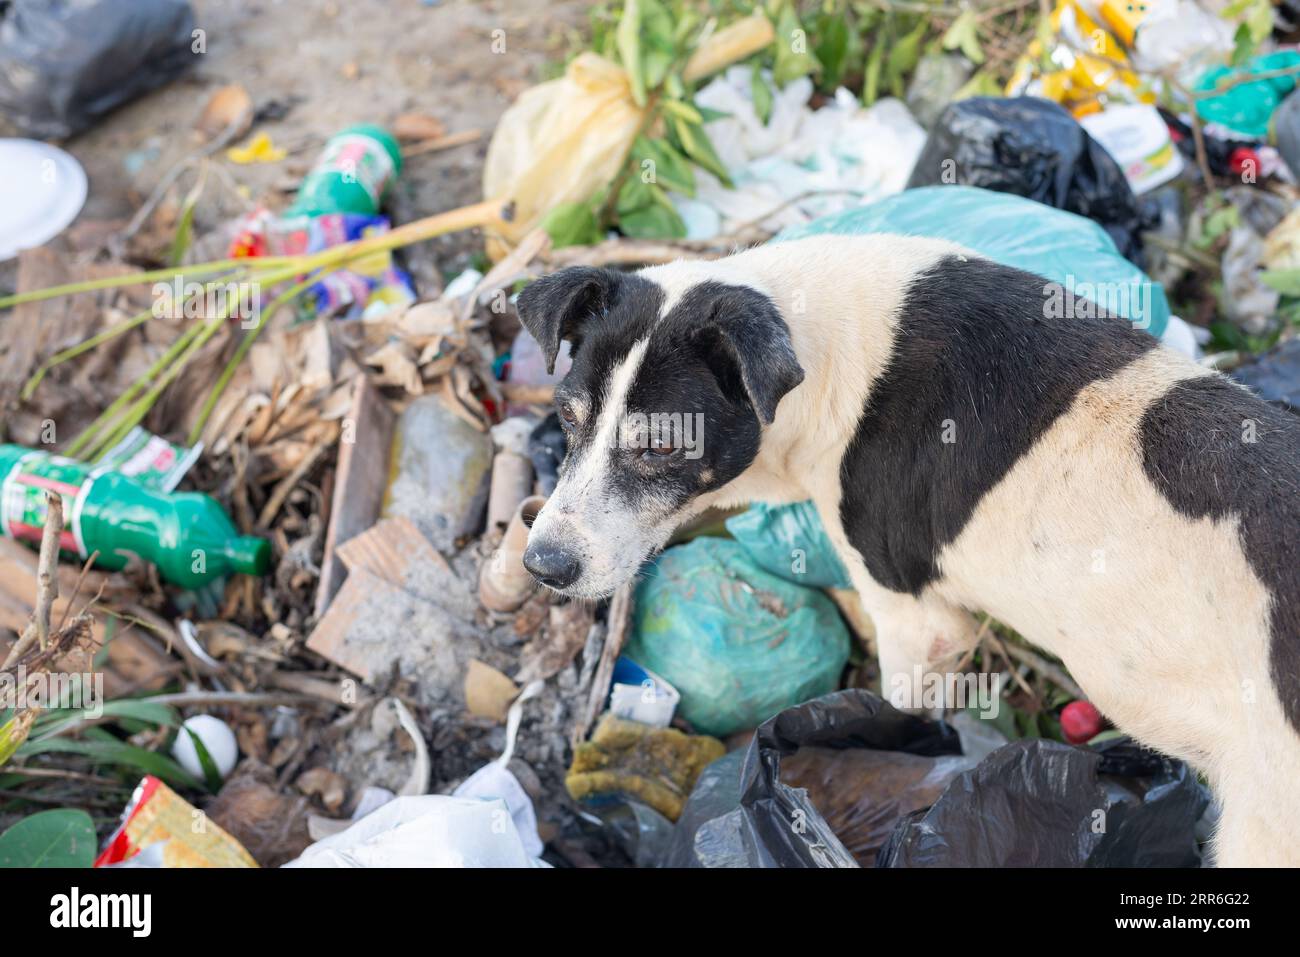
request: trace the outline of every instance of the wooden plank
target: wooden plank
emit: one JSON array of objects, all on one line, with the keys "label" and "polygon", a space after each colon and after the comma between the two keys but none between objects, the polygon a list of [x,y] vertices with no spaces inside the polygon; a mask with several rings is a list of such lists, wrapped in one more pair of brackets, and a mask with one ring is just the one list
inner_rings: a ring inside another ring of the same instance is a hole
[{"label": "wooden plank", "polygon": [[323,615],[349,572],[337,552],[339,547],[375,524],[380,515],[389,477],[392,443],[396,417],[367,376],[359,374],[352,405],[344,421],[326,536],[321,576],[316,597],[315,611],[318,618]]},{"label": "wooden plank", "polygon": [[335,552],[349,573],[361,568],[401,588],[407,582],[407,569],[413,564],[433,565],[452,575],[449,564],[408,517],[400,516],[383,520],[338,546]]}]

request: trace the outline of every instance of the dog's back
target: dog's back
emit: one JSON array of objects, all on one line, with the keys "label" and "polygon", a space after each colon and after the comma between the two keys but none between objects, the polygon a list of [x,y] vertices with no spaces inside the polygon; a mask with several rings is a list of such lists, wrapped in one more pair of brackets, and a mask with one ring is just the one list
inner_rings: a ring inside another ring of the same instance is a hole
[{"label": "dog's back", "polygon": [[883,678],[956,661],[975,639],[966,609],[983,609],[1061,658],[1100,708],[1127,732],[1206,771],[1225,803],[1219,858],[1226,863],[1298,862],[1300,737],[1300,421],[1057,285],[940,242],[898,237],[821,237],[771,246],[709,266],[687,264],[647,273],[686,285],[705,272],[767,291],[785,314],[808,379],[786,397],[760,451],[754,489],[794,483],[813,497],[878,628]]}]

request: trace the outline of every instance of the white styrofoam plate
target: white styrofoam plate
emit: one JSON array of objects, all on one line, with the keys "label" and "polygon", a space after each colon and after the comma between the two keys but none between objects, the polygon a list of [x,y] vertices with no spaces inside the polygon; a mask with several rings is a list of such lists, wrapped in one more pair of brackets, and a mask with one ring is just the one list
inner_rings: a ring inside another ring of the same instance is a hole
[{"label": "white styrofoam plate", "polygon": [[41,245],[59,234],[74,220],[84,205],[87,193],[87,177],[76,159],[61,149],[39,141],[13,138],[0,138],[0,261],[12,258],[21,250]]}]

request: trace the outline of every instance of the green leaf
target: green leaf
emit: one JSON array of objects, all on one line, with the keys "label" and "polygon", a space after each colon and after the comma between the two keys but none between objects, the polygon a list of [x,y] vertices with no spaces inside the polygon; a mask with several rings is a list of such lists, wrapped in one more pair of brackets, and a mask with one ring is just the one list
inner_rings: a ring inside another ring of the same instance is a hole
[{"label": "green leaf", "polygon": [[1284,295],[1292,297],[1300,297],[1300,269],[1284,269],[1280,270],[1265,270],[1260,275],[1261,281]]},{"label": "green leaf", "polygon": [[1255,53],[1256,45],[1248,25],[1242,22],[1238,27],[1234,35],[1234,49],[1229,63],[1235,67],[1245,66]]},{"label": "green leaf", "polygon": [[765,127],[770,121],[774,103],[774,94],[763,77],[760,63],[756,61],[753,66],[750,81],[751,96],[756,115]]},{"label": "green leaf", "polygon": [[647,182],[638,175],[628,175],[621,184],[615,205],[615,209],[621,220],[625,216],[654,205],[657,201],[653,192],[653,184]]},{"label": "green leaf", "polygon": [[647,101],[645,77],[640,34],[641,24],[641,11],[640,0],[627,0],[616,31],[616,42],[621,62],[629,78],[633,100],[639,106],[644,107]]},{"label": "green leaf", "polygon": [[40,812],[23,819],[0,835],[0,868],[49,868],[64,867],[87,868],[93,864],[97,847],[95,829],[90,815],[82,809],[65,808]]},{"label": "green leaf", "polygon": [[694,130],[679,119],[673,118],[674,128],[685,154],[698,165],[718,178],[729,189],[733,185],[728,172],[717,155],[707,135],[702,128]]},{"label": "green leaf", "polygon": [[47,712],[38,719],[33,729],[32,736],[34,740],[41,740],[64,733],[98,717],[103,718],[134,719],[152,725],[171,727],[179,723],[175,711],[169,706],[144,699],[120,699],[103,704],[99,710],[86,710],[71,712]]},{"label": "green leaf", "polygon": [[553,248],[563,248],[568,246],[591,245],[598,243],[603,239],[603,235],[591,206],[583,202],[571,202],[554,207],[546,213],[540,224],[551,238]]},{"label": "green leaf", "polygon": [[808,47],[808,36],[801,24],[792,3],[787,2],[782,5],[776,28],[775,64],[773,70],[773,78],[778,87],[783,87],[792,80],[818,71],[822,66]]},{"label": "green leaf", "polygon": [[1213,344],[1218,348],[1242,351],[1249,351],[1249,344],[1244,334],[1236,327],[1225,321],[1217,320],[1210,323]]},{"label": "green leaf", "polygon": [[826,12],[821,15],[818,22],[819,39],[814,51],[816,58],[822,66],[820,84],[824,89],[832,90],[840,84],[848,57],[850,45],[850,34],[847,19],[843,13]]},{"label": "green leaf", "polygon": [[25,711],[12,715],[0,728],[0,765],[6,763],[18,750],[23,744],[27,738],[33,723],[35,713],[31,711]]},{"label": "green leaf", "polygon": [[879,86],[884,60],[883,56],[885,45],[882,38],[878,37],[874,43],[868,57],[865,72],[862,99],[864,106],[870,106],[874,104],[878,96]]},{"label": "green leaf", "polygon": [[635,238],[650,239],[679,239],[685,237],[687,230],[684,222],[673,207],[657,203],[620,215],[619,224],[622,231],[625,235]]},{"label": "green leaf", "polygon": [[706,124],[719,119],[731,118],[732,114],[728,112],[714,109],[700,105],[694,105],[701,117],[702,121]]},{"label": "green leaf", "polygon": [[702,114],[692,105],[681,100],[668,98],[662,101],[662,105],[665,111],[693,125],[701,125],[704,121]]},{"label": "green leaf", "polygon": [[635,167],[632,171],[632,176],[658,184],[671,191],[694,197],[696,188],[695,177],[690,161],[665,142],[639,137],[633,145],[632,154]]},{"label": "green leaf", "polygon": [[[203,785],[169,757],[113,739],[105,740],[100,735],[94,735],[95,740],[72,740],[61,738],[51,738],[36,742],[27,742],[19,751],[24,757],[44,753],[67,753],[80,755],[88,758],[97,764],[123,766],[158,777],[170,784],[191,789],[202,789]],[[86,738],[92,738],[91,733],[100,729],[87,729]]]},{"label": "green leaf", "polygon": [[977,65],[982,65],[986,59],[978,38],[978,17],[975,9],[967,9],[959,15],[944,35],[942,45],[945,50],[960,49],[967,59]]},{"label": "green leaf", "polygon": [[196,752],[208,789],[214,793],[220,790],[222,782],[222,777],[220,771],[200,737],[189,727],[182,726],[182,732],[187,734],[195,748]]},{"label": "green leaf", "polygon": [[922,42],[929,28],[927,19],[919,18],[915,27],[896,42],[890,49],[885,69],[886,79],[894,96],[902,96],[904,77],[915,68],[920,58]]},{"label": "green leaf", "polygon": [[672,16],[659,0],[641,0],[641,37],[642,41],[644,82],[647,90],[657,89],[664,81],[676,57],[676,46]]},{"label": "green leaf", "polygon": [[1003,96],[1003,88],[991,71],[987,70],[979,70],[953,95],[953,102],[976,96]]}]

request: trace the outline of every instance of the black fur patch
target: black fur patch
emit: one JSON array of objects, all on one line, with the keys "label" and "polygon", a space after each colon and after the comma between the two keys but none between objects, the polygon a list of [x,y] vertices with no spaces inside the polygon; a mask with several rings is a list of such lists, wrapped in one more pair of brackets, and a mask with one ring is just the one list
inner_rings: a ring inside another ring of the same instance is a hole
[{"label": "black fur patch", "polygon": [[917,594],[938,577],[936,562],[940,550],[958,536],[979,502],[1069,407],[1082,387],[1112,374],[1157,345],[1154,338],[1084,302],[1064,299],[1077,315],[1060,316],[1061,290],[1041,277],[979,258],[947,257],[914,279],[902,307],[894,348],[883,375],[873,386],[863,415],[841,465],[841,518],[850,543],[859,551],[873,579],[891,590]]},{"label": "black fur patch", "polygon": [[1227,519],[1236,516],[1242,548],[1253,569],[1272,594],[1270,664],[1272,678],[1290,724],[1300,731],[1300,420],[1265,403],[1224,378],[1214,376],[1183,381],[1173,386],[1143,417],[1141,430],[1145,474],[1179,512],[1192,518]]},{"label": "black fur patch", "polygon": [[570,454],[582,455],[595,436],[596,426],[608,397],[603,393],[611,373],[638,340],[647,339],[646,352],[628,394],[628,412],[683,419],[688,416],[698,448],[663,457],[645,455],[638,448],[618,449],[611,457],[609,487],[624,502],[642,508],[651,521],[670,514],[696,496],[726,484],[747,469],[757,454],[761,433],[760,417],[771,419],[782,396],[802,380],[803,372],[795,357],[788,329],[772,301],[755,290],[708,281],[688,290],[668,314],[659,319],[665,293],[658,285],[639,276],[613,273],[597,279],[585,271],[572,277],[577,294],[559,281],[568,271],[553,276],[550,286],[525,304],[532,320],[528,327],[546,334],[559,326],[562,337],[576,341],[573,368],[556,390],[557,403],[572,401],[589,410],[569,440]]}]

